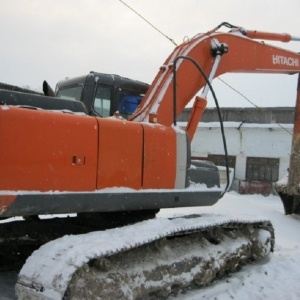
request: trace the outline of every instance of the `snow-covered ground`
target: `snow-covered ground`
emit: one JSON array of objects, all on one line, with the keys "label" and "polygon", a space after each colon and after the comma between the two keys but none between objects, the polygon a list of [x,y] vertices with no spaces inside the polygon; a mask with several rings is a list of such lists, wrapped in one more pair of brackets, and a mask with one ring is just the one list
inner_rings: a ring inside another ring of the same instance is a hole
[{"label": "snow-covered ground", "polygon": [[[227,278],[217,282],[206,288],[199,290],[190,291],[178,298],[183,300],[214,299],[222,300],[231,299],[256,300],[265,299],[300,299],[300,216],[285,216],[283,213],[283,208],[279,197],[275,196],[264,197],[257,195],[240,195],[234,192],[230,192],[223,197],[217,204],[212,207],[206,207],[178,209],[170,209],[162,210],[157,217],[169,217],[178,216],[186,214],[204,214],[208,213],[227,214],[234,214],[238,216],[241,214],[252,214],[256,216],[260,216],[271,220],[275,228],[276,243],[275,252],[270,257],[262,261],[243,268],[240,272],[233,274]],[[15,299],[12,292],[13,288],[14,274],[0,274],[0,299]]]},{"label": "snow-covered ground", "polygon": [[[195,213],[216,213],[252,214],[262,216],[271,220],[275,228],[276,245],[274,253],[269,258],[249,266],[244,267],[240,272],[233,274],[228,278],[221,280],[206,288],[195,291],[191,291],[184,295],[179,296],[181,300],[197,300],[202,299],[225,300],[229,299],[258,300],[268,300],[266,299],[285,300],[300,299],[300,216],[296,215],[286,216],[283,212],[283,207],[279,196],[271,196],[265,197],[258,195],[240,195],[234,192],[230,192],[213,207],[192,209],[194,210],[186,209],[177,210],[178,214],[194,212]],[[174,211],[170,210],[166,210],[159,215],[168,216],[174,215]]]}]

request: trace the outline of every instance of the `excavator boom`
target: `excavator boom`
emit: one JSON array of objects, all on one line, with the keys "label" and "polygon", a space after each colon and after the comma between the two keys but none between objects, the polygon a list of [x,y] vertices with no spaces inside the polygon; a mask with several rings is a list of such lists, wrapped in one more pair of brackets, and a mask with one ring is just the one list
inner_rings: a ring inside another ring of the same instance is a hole
[{"label": "excavator boom", "polygon": [[[208,78],[212,79],[226,73],[267,73],[294,74],[300,72],[300,54],[284,49],[273,46],[253,39],[266,37],[270,40],[281,40],[288,41],[287,35],[269,33],[254,31],[247,31],[242,29],[226,33],[214,31],[198,35],[189,41],[185,42],[177,47],[160,68],[156,77],[145,96],[141,104],[135,113],[130,119],[134,121],[147,121],[150,114],[156,114],[158,123],[169,126],[174,122],[173,111],[169,108],[173,106],[173,84],[176,84],[177,94],[177,116],[181,113],[185,107],[193,98],[207,83],[206,79],[190,61],[184,59],[183,56],[196,61]],[[182,59],[178,61],[176,68],[176,83],[173,82],[174,61],[181,55]],[[299,38],[293,38],[293,40],[300,40]],[[215,66],[216,60],[219,65]],[[199,119],[194,121],[199,122]]]}]

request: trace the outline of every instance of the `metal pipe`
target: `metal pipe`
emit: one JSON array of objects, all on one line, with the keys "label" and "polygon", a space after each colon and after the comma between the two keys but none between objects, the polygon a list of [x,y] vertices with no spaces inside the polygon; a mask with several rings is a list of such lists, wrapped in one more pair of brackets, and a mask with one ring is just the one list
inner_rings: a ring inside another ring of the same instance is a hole
[{"label": "metal pipe", "polygon": [[[221,54],[217,54],[219,55],[216,55],[215,60],[213,65],[209,77],[208,75],[209,83],[213,83],[212,82],[214,78],[218,67],[221,60],[222,55]],[[210,89],[208,84],[206,84],[201,95],[202,98],[206,98],[208,93]]]}]

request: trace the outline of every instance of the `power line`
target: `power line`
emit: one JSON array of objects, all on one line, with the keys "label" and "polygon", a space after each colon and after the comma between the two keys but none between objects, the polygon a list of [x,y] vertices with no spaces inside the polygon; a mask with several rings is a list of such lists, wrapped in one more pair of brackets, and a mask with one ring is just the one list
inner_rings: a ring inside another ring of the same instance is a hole
[{"label": "power line", "polygon": [[[243,94],[237,90],[229,84],[222,79],[218,77],[218,79],[231,89],[242,97],[247,101],[250,103],[259,110],[261,110],[261,107],[260,107],[253,102]],[[292,133],[281,124],[280,123],[276,123],[278,126],[289,134],[292,135]]]},{"label": "power line", "polygon": [[131,10],[147,23],[153,28],[166,38],[176,46],[177,46],[177,45],[174,40],[169,37],[166,35],[160,30],[156,27],[140,14],[130,6],[128,4],[121,0],[119,0],[119,1]]},{"label": "power line", "polygon": [[261,107],[258,106],[243,94],[237,90],[229,84],[219,77],[218,78],[218,79],[231,89],[235,92],[241,96],[247,101],[253,105],[254,107],[259,108]]}]

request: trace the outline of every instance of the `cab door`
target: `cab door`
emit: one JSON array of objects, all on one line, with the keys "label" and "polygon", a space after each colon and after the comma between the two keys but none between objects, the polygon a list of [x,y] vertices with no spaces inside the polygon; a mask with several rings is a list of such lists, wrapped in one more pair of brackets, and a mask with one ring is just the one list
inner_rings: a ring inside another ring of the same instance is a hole
[{"label": "cab door", "polygon": [[98,85],[95,92],[94,103],[93,101],[92,109],[95,114],[102,117],[108,117],[112,115],[113,114],[112,109],[113,90],[113,86],[103,85]]}]

